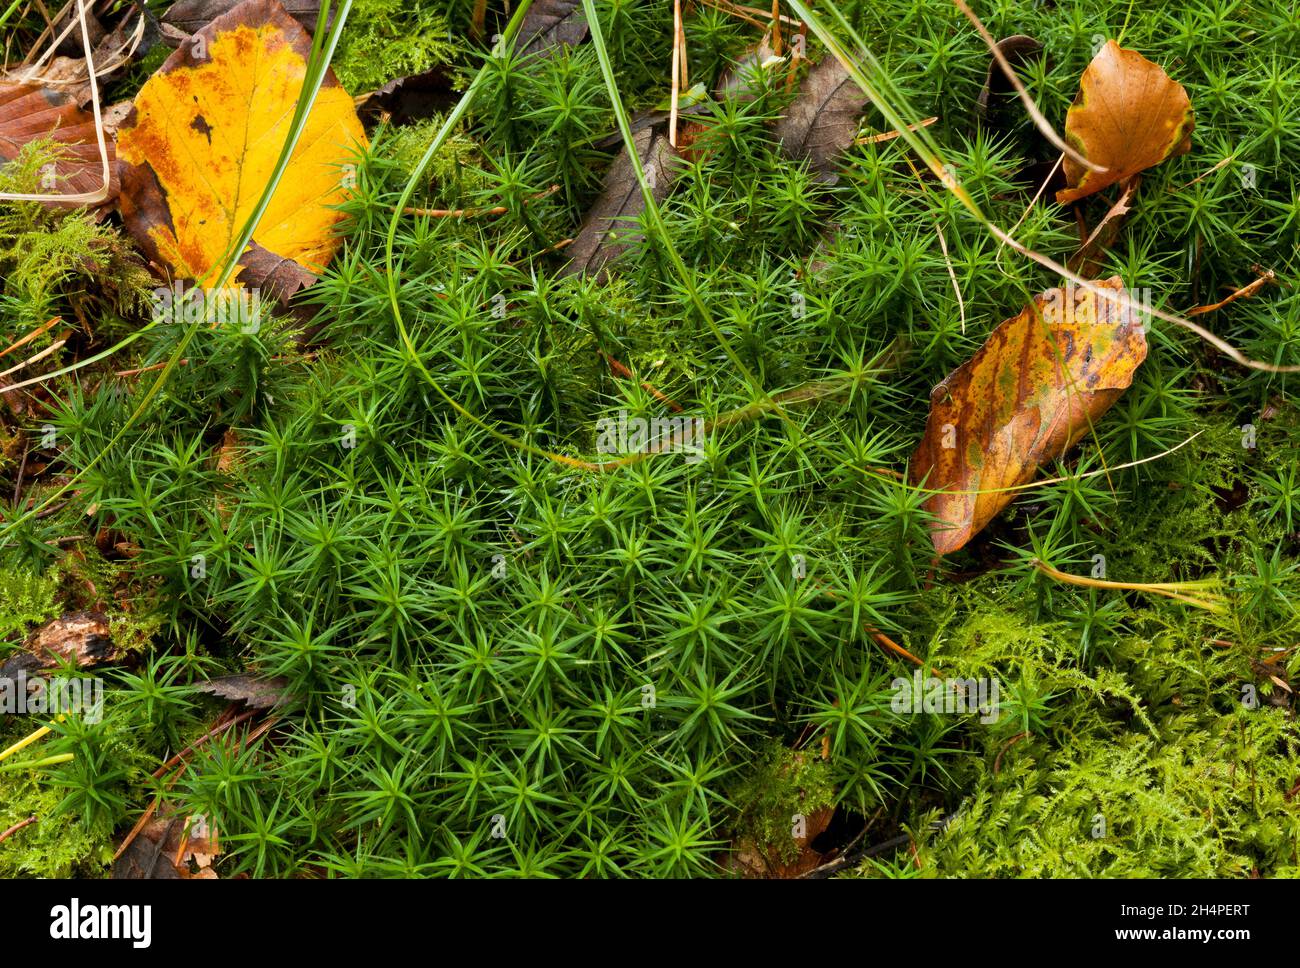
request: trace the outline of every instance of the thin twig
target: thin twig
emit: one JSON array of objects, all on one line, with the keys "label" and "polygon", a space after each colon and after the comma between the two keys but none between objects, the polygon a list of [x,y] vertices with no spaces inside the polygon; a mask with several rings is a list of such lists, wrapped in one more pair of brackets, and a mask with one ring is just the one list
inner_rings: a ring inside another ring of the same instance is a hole
[{"label": "thin twig", "polygon": [[[683,411],[681,405],[648,382],[644,381],[638,381],[640,386],[648,392],[657,400],[674,412],[679,413]],[[632,371],[608,353],[600,351],[615,375],[627,379],[637,379]]]},{"label": "thin twig", "polygon": [[228,730],[232,727],[253,717],[260,710],[248,710],[225,723],[210,730],[167,761],[152,774],[153,778],[159,779],[170,769],[180,763],[202,745],[216,736]]},{"label": "thin twig", "polygon": [[1195,316],[1215,311],[1240,298],[1250,298],[1266,285],[1276,282],[1276,273],[1270,269],[1263,272],[1258,279],[1240,288],[1221,301],[1213,304],[1194,308],[1187,311],[1188,316]]},{"label": "thin twig", "polygon": [[669,129],[669,141],[672,148],[677,148],[677,127],[680,89],[680,65],[681,49],[680,38],[682,27],[680,0],[674,0],[673,13],[673,43],[671,61],[671,83]]},{"label": "thin twig", "polygon": [[54,316],[49,320],[18,340],[0,353],[0,358],[32,341],[34,339],[46,332],[58,323],[62,321],[60,316]]},{"label": "thin twig", "polygon": [[26,827],[37,822],[38,818],[35,814],[12,826],[6,830],[0,833],[0,843],[4,842],[14,834]]},{"label": "thin twig", "polygon": [[1000,771],[1000,765],[1004,754],[1016,743],[1030,735],[1029,731],[1023,731],[1014,736],[1002,746],[995,759],[993,772],[996,774]]},{"label": "thin twig", "polygon": [[[901,137],[902,131],[898,130],[892,130],[887,132],[858,138],[855,143],[860,145],[885,142]],[[933,116],[906,127],[906,131],[915,131],[930,126],[938,121],[938,116]]]},{"label": "thin twig", "polygon": [[[403,214],[437,218],[471,218],[492,215],[500,215],[509,212],[509,207],[505,205],[501,205],[484,209],[456,209],[456,210],[409,207],[403,209]],[[559,190],[560,186],[556,184],[526,200],[525,205],[545,198]]]},{"label": "thin twig", "polygon": [[961,329],[963,336],[966,331],[966,315],[963,298],[949,253],[945,237],[940,224],[936,221],[935,229],[939,239],[945,262],[959,306]]}]

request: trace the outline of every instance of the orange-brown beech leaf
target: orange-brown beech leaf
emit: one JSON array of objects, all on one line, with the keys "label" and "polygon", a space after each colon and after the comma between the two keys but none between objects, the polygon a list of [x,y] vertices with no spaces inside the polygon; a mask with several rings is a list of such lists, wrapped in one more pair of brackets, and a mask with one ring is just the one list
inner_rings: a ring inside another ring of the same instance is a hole
[{"label": "orange-brown beech leaf", "polygon": [[[210,284],[270,180],[291,125],[311,49],[311,38],[276,0],[247,0],[202,28],[173,53],[136,96],[134,113],[118,132],[118,149],[122,186],[120,205],[125,223],[153,262],[175,277]],[[350,96],[328,72],[283,178],[279,183],[247,249],[238,256],[238,283],[263,289],[283,303],[327,265],[339,242],[334,229],[342,214],[334,207],[348,196],[347,168],[365,137]]]},{"label": "orange-brown beech leaf", "polygon": [[[935,516],[930,536],[940,555],[960,549],[1017,495],[1012,489],[1032,481],[1038,467],[1063,455],[1118,398],[1147,354],[1142,315],[1131,302],[1117,303],[1077,286],[1043,292],[1022,313],[1000,324],[977,353],[933,389],[927,429],[911,462],[912,482],[943,493],[931,494],[923,506]],[[1093,285],[1121,293],[1122,280],[1116,276]]]},{"label": "orange-brown beech leaf", "polygon": [[1057,203],[1069,204],[1116,183],[1122,182],[1170,157],[1188,152],[1195,118],[1186,91],[1161,68],[1137,52],[1119,47],[1114,41],[1108,41],[1084,71],[1079,93],[1067,114],[1064,137],[1093,164],[1105,166],[1107,171],[1090,171],[1067,156],[1064,166],[1068,187],[1057,192]]},{"label": "orange-brown beech leaf", "polygon": [[[103,166],[97,142],[93,117],[80,109],[72,95],[35,84],[0,81],[0,164],[12,161],[27,142],[48,138],[55,142],[52,178],[39,182],[35,191],[71,195],[97,191],[103,186]],[[109,199],[116,195],[118,188],[113,162],[113,144],[107,141],[110,174]],[[51,203],[62,208],[76,203]]]}]

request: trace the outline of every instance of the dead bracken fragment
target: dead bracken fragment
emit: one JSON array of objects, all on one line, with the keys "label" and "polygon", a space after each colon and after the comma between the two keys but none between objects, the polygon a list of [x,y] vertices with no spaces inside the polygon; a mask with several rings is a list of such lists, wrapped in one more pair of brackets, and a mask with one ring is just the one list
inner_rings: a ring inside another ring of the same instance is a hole
[{"label": "dead bracken fragment", "polygon": [[284,702],[286,698],[284,691],[288,681],[283,677],[276,677],[269,679],[261,679],[244,675],[232,675],[208,680],[194,685],[199,691],[242,703],[252,708],[267,709]]},{"label": "dead bracken fragment", "polygon": [[89,668],[114,662],[120,657],[112,641],[109,621],[102,612],[82,611],[67,614],[47,623],[29,636],[24,649],[0,666],[0,679],[15,678],[19,674],[74,664],[80,668]]}]

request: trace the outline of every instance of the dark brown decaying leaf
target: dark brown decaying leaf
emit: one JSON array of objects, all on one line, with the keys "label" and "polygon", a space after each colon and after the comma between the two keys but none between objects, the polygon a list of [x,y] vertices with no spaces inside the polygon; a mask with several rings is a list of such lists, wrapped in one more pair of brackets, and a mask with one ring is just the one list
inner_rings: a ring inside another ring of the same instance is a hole
[{"label": "dark brown decaying leaf", "polygon": [[316,276],[294,261],[271,252],[255,241],[251,241],[239,262],[244,268],[244,278],[258,279],[263,292],[283,305],[289,305],[292,297],[315,282]]},{"label": "dark brown decaying leaf", "polygon": [[[175,28],[187,35],[194,33],[237,6],[240,0],[178,0],[161,18],[162,24]],[[281,0],[281,6],[310,33],[314,32],[320,8],[319,0]],[[175,47],[182,38],[177,33],[165,32],[166,39]]]},{"label": "dark brown decaying leaf", "polygon": [[[58,145],[59,157],[54,161],[53,184],[37,184],[36,192],[69,195],[96,191],[102,187],[102,162],[97,142],[93,117],[79,109],[71,94],[33,85],[0,81],[0,164],[13,160],[28,142],[51,137]],[[119,193],[112,141],[106,141],[110,174],[108,201]]]},{"label": "dark brown decaying leaf", "polygon": [[860,120],[867,104],[866,97],[844,67],[836,58],[827,56],[810,70],[800,87],[799,93],[785,115],[775,124],[774,133],[787,154],[793,158],[809,160],[818,180],[828,185],[837,182],[836,157],[852,145],[860,126]]},{"label": "dark brown decaying leaf", "polygon": [[114,864],[110,879],[123,880],[181,879],[181,875],[166,854],[165,848],[171,830],[180,826],[179,817],[165,822],[160,830],[152,825],[135,838]]},{"label": "dark brown decaying leaf", "polygon": [[537,0],[525,16],[518,35],[516,47],[523,55],[531,55],[559,46],[576,46],[585,41],[590,32],[580,0]]},{"label": "dark brown decaying leaf", "polygon": [[[1036,296],[1032,305],[998,326],[976,354],[933,389],[927,429],[910,464],[912,482],[946,493],[930,494],[923,507],[935,515],[930,536],[939,555],[960,549],[1017,495],[1013,489],[1032,480],[1039,466],[1064,454],[1120,396],[1147,353],[1141,315],[1131,303],[1120,304],[1073,285]],[[1092,284],[1119,294],[1125,290],[1119,276]]]},{"label": "dark brown decaying leaf", "polygon": [[[56,47],[57,53],[76,57],[84,55],[84,41],[81,25],[82,21],[76,3],[68,3],[50,22],[53,36],[59,36],[71,25],[72,29],[65,35]],[[91,11],[92,4],[87,3],[86,8],[85,27],[92,48],[99,44],[108,34],[103,24]]]},{"label": "dark brown decaying leaf", "polygon": [[[987,117],[991,108],[996,108],[1002,97],[1014,94],[1014,88],[994,58],[990,57],[990,63],[987,76],[977,102],[977,112],[982,117]],[[1013,35],[997,42],[997,48],[1013,67],[1017,67],[1036,57],[1042,53],[1043,45],[1034,38],[1027,35]]]},{"label": "dark brown decaying leaf", "polygon": [[283,677],[261,679],[244,675],[232,675],[208,680],[196,684],[195,688],[202,692],[243,703],[252,708],[269,709],[284,702],[287,698],[284,691],[288,681]]},{"label": "dark brown decaying leaf", "polygon": [[120,656],[112,641],[109,621],[102,612],[83,611],[71,613],[50,621],[30,635],[23,651],[13,656],[0,667],[0,679],[12,679],[20,674],[30,674],[38,670],[73,664],[80,668],[89,668],[117,661]]},{"label": "dark brown decaying leaf", "polygon": [[[564,272],[604,275],[606,264],[624,251],[637,236],[635,220],[644,211],[645,203],[630,156],[624,148],[607,171],[602,193],[589,211],[569,251],[570,259]],[[641,161],[654,199],[660,202],[667,196],[680,169],[681,158],[658,127],[647,127],[633,135],[633,146]]]},{"label": "dark brown decaying leaf", "polygon": [[357,112],[367,124],[373,124],[384,116],[391,124],[400,125],[428,118],[453,106],[460,96],[447,69],[439,65],[423,72],[394,79],[375,91],[365,95],[357,105]]}]

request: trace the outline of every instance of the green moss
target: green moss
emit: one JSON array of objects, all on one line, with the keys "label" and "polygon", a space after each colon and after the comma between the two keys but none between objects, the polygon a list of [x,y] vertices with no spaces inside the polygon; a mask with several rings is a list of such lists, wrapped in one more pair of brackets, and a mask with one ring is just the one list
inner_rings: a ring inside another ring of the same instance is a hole
[{"label": "green moss", "polygon": [[1022,744],[1007,752],[997,773],[991,760],[980,761],[958,815],[941,834],[926,834],[924,822],[915,827],[922,867],[929,875],[971,877],[1160,877],[1299,876],[1300,818],[1285,795],[1294,781],[1300,736],[1284,709],[1243,710],[1216,716],[1185,714],[1166,718],[1160,737],[1120,729],[1078,737],[1074,743],[1057,748],[1041,743]]},{"label": "green moss", "polygon": [[[113,853],[110,842],[113,824],[105,818],[86,825],[80,817],[59,810],[62,793],[31,773],[0,772],[0,832],[34,815],[38,822],[22,829],[0,844],[0,878],[30,877],[63,878],[74,876],[102,876]],[[0,730],[0,746],[6,746],[19,737],[13,729]]]},{"label": "green moss", "polygon": [[835,792],[829,766],[810,752],[798,752],[771,742],[759,756],[751,773],[736,789],[733,799],[737,811],[736,840],[754,847],[760,857],[790,864],[798,855],[801,847],[792,834],[800,817],[807,824],[815,813],[833,805]]},{"label": "green moss", "polygon": [[[127,825],[149,801],[148,766],[204,726],[187,683],[214,664],[284,675],[304,701],[275,742],[245,753],[215,744],[188,767],[176,795],[232,835],[222,871],[295,876],[308,864],[341,874],[666,875],[717,873],[720,850],[742,838],[789,858],[792,816],[835,802],[876,821],[864,844],[911,829],[926,874],[1294,875],[1295,700],[1271,678],[1300,677],[1299,428],[1291,376],[1239,368],[1187,333],[1156,320],[1133,384],[1050,474],[1067,480],[1026,490],[964,550],[935,562],[920,493],[874,467],[906,475],[932,388],[1033,294],[1061,281],[990,238],[918,169],[902,139],[856,144],[834,189],[822,186],[774,145],[769,120],[793,90],[713,109],[701,150],[662,203],[667,232],[717,328],[705,323],[657,238],[631,245],[603,280],[565,275],[563,240],[574,237],[609,164],[610,98],[589,45],[543,58],[495,58],[458,135],[435,155],[415,205],[503,209],[477,218],[398,218],[392,210],[439,121],[380,131],[365,155],[340,254],[303,299],[319,309],[326,346],[309,362],[270,335],[153,327],[129,347],[146,364],[185,354],[158,394],[149,380],[66,379],[53,385],[63,468],[78,473],[78,503],[64,515],[25,522],[0,550],[4,565],[55,560],[54,539],[108,527],[136,546],[127,589],[100,580],[94,560],[59,566],[65,604],[86,581],[131,594],[141,641],[160,612],[159,649],[119,679],[104,729],[58,741],[79,758],[53,772],[72,814]],[[1208,323],[1257,358],[1294,363],[1300,315],[1289,105],[1300,96],[1293,29],[1266,4],[1218,6],[1249,45],[1207,35],[1200,7],[1148,16],[1124,0],[990,7],[989,30],[1038,36],[1052,53],[1025,76],[1052,123],[1062,122],[1098,31],[1112,30],[1186,83],[1198,115],[1192,151],[1149,171],[1104,269],[1182,309],[1241,287],[1256,262],[1286,283],[1224,306]],[[1079,244],[1074,214],[1036,193],[1046,146],[1017,110],[982,120],[974,108],[990,64],[984,46],[947,0],[844,4],[883,61],[979,204],[1033,248],[1066,260]],[[578,459],[596,459],[599,421],[620,415],[712,417],[812,379],[842,379],[894,344],[907,345],[906,362],[821,405],[715,427],[698,463],[670,454],[598,475],[505,444],[442,395],[501,434]],[[608,0],[608,36],[625,104],[660,104],[666,93],[671,26],[649,0]],[[891,681],[914,667],[874,642],[879,628],[946,675],[997,680],[999,718],[894,712]],[[389,2],[355,7],[340,69],[354,88],[371,87],[441,54],[383,63],[403,14]],[[743,20],[698,8],[687,15],[693,83],[759,38]],[[1050,579],[1035,563],[1122,582],[1214,580],[1225,592],[1219,615],[1134,590],[1082,588]],[[231,423],[242,439],[238,472],[217,474],[210,455]],[[443,24],[418,5],[417,43],[441,44]],[[909,849],[863,872],[917,870]],[[461,41],[452,71],[476,69],[480,49]],[[463,34],[472,4],[436,7]],[[1107,198],[1084,203],[1089,225],[1105,217]],[[1261,177],[1243,189],[1238,163]]]},{"label": "green moss", "polygon": [[331,67],[346,90],[354,94],[375,90],[392,80],[424,71],[436,65],[448,63],[460,47],[450,39],[446,20],[432,9],[436,5],[426,0],[357,0],[349,16],[349,28],[344,35]]},{"label": "green moss", "polygon": [[[109,224],[96,221],[89,212],[80,209],[69,211],[46,207],[33,201],[0,205],[0,274],[3,278],[4,305],[0,312],[0,339],[9,344],[54,314],[57,298],[74,284],[92,281],[106,294],[105,304],[118,313],[137,306],[151,284],[149,275],[119,232]],[[43,187],[42,171],[57,158],[59,149],[53,142],[38,140],[25,144],[15,159],[0,169],[0,191],[28,193],[66,191],[62,186]],[[50,331],[28,345],[29,352],[53,341],[56,333]]]},{"label": "green moss", "polygon": [[0,657],[4,656],[4,645],[18,645],[25,638],[30,628],[55,616],[58,612],[57,590],[60,576],[53,572],[39,574],[23,569],[0,569]]}]

